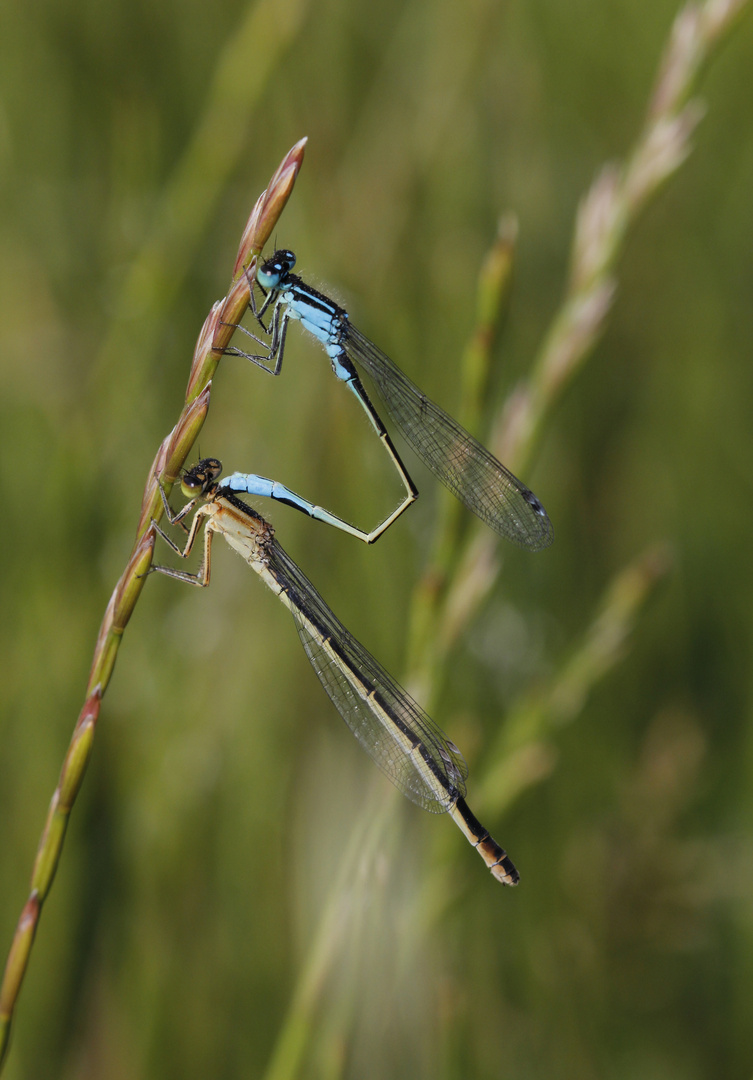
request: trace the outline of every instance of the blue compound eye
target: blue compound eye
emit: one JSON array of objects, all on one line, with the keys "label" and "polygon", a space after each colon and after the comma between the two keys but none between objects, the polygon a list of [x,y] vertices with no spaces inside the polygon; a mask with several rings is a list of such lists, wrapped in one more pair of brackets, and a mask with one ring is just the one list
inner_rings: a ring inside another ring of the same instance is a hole
[{"label": "blue compound eye", "polygon": [[264,265],[258,268],[256,275],[257,281],[261,287],[268,290],[276,287],[279,283],[281,275],[280,269],[269,263],[265,263]]},{"label": "blue compound eye", "polygon": [[260,286],[265,289],[273,289],[277,287],[285,276],[295,266],[296,256],[291,250],[281,249],[276,252],[258,268],[256,276]]}]

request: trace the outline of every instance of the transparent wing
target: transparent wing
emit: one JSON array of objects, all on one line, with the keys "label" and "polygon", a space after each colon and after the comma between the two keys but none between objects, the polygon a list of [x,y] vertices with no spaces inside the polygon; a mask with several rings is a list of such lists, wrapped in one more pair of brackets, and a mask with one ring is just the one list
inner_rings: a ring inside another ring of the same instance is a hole
[{"label": "transparent wing", "polygon": [[391,781],[412,801],[430,812],[440,813],[449,810],[466,791],[467,765],[461,753],[433,721],[343,626],[305,576],[275,539],[271,538],[265,545],[265,565],[279,586],[294,617],[303,646],[324,688],[353,734]]},{"label": "transparent wing", "polygon": [[532,550],[542,549],[553,541],[553,527],[539,499],[483,446],[415,386],[386,355],[379,350],[352,325],[348,324],[345,346],[352,361],[366,371],[373,381],[391,416],[415,451],[437,478],[449,488],[461,502],[494,530],[514,543]]}]

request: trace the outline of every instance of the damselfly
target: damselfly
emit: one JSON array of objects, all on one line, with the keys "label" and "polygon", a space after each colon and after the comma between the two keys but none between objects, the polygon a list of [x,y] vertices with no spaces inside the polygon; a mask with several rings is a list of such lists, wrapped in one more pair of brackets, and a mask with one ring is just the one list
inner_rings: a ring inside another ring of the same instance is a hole
[{"label": "damselfly", "polygon": [[[352,533],[370,544],[416,499],[417,491],[355,369],[360,368],[372,379],[393,420],[426,466],[473,512],[497,532],[518,545],[537,551],[551,544],[554,529],[539,499],[483,446],[414,385],[392,361],[352,325],[346,311],[291,272],[297,258],[291,250],[278,250],[258,267],[256,279],[265,300],[258,307],[251,289],[251,308],[261,328],[270,337],[268,345],[244,327],[238,328],[268,350],[262,354],[249,353],[233,346],[227,349],[228,354],[244,356],[273,375],[279,375],[283,359],[288,322],[293,318],[323,344],[336,376],[352,390],[384,445],[407,491],[404,500],[389,517],[370,533],[351,528]],[[267,326],[263,318],[271,308],[271,317]]]},{"label": "damselfly", "polygon": [[[421,708],[345,628],[305,576],[278,543],[271,526],[241,499],[220,477],[222,467],[218,459],[202,459],[183,476],[181,490],[190,501],[174,514],[162,490],[165,512],[171,524],[179,524],[189,534],[182,549],[154,522],[154,528],[179,556],[188,557],[203,523],[204,527],[204,553],[199,571],[195,574],[163,566],[152,566],[154,570],[194,585],[206,586],[210,579],[212,539],[219,533],[249,564],[292,613],[304,649],[323,686],[353,734],[387,776],[409,799],[430,812],[447,812],[477,850],[497,880],[510,886],[518,883],[519,875],[510,858],[476,819],[465,802],[467,766],[460,751]],[[193,512],[190,527],[184,520]]]}]

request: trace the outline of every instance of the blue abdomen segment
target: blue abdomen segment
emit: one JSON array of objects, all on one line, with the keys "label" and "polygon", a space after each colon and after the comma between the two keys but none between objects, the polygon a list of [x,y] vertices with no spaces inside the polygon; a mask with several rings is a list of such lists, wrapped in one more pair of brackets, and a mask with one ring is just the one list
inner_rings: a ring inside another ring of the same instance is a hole
[{"label": "blue abdomen segment", "polygon": [[295,507],[311,516],[314,509],[313,505],[290,490],[283,484],[255,474],[245,474],[237,472],[220,481],[219,488],[255,496],[268,497]]},{"label": "blue abdomen segment", "polygon": [[270,498],[299,510],[314,519],[330,525],[370,543],[379,535],[367,534],[323,508],[304,499],[280,483],[258,475],[236,472],[219,481],[217,487],[217,496],[221,498],[223,494],[232,492]]}]

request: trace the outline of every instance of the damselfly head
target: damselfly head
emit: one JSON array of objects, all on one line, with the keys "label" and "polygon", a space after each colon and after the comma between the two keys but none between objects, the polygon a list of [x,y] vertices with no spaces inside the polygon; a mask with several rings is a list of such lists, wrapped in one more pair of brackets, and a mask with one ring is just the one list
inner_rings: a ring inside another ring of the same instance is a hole
[{"label": "damselfly head", "polygon": [[200,460],[184,473],[181,483],[181,491],[189,499],[205,493],[216,480],[222,472],[222,464],[218,459],[206,458]]},{"label": "damselfly head", "polygon": [[295,254],[287,249],[281,249],[274,252],[272,256],[261,264],[257,270],[257,280],[262,289],[275,289],[284,277],[294,267],[296,260]]}]

